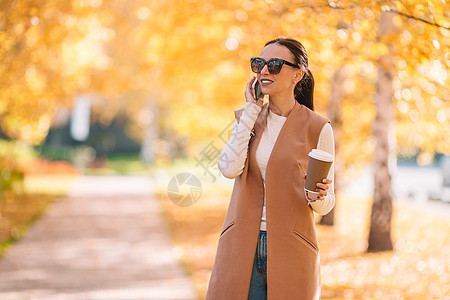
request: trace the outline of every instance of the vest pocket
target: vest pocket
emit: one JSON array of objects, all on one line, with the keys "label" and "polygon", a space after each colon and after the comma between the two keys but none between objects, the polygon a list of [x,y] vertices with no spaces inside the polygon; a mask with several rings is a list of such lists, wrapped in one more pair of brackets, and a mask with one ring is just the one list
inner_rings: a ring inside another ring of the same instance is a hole
[{"label": "vest pocket", "polygon": [[227,231],[232,227],[233,227],[234,224],[235,226],[235,221],[233,221],[225,227],[222,231],[220,235],[220,237]]},{"label": "vest pocket", "polygon": [[293,235],[305,245],[309,248],[314,252],[317,254],[319,250],[318,251],[318,247],[315,244],[308,240],[308,239],[298,232],[294,230],[293,233]]}]

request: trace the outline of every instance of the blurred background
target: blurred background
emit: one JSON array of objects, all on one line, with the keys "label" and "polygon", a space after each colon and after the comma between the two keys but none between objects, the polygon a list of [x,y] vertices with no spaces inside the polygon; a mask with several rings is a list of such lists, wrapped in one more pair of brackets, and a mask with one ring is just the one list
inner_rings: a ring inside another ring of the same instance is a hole
[{"label": "blurred background", "polygon": [[[323,299],[447,299],[450,295],[449,246],[450,206],[450,4],[445,0],[419,1],[378,1],[172,0],[168,1],[134,0],[25,1],[2,0],[0,6],[0,255],[6,254],[11,245],[25,236],[28,228],[66,195],[75,181],[85,176],[143,176],[152,180],[151,191],[159,205],[173,245],[173,252],[192,282],[199,299],[204,298],[219,235],[234,181],[223,178],[217,168],[218,154],[230,137],[235,110],[244,106],[244,86],[252,75],[249,65],[250,57],[259,55],[265,43],[278,36],[290,36],[302,42],[309,56],[309,67],[315,79],[315,111],[331,119],[336,139],[336,208],[328,215],[317,219],[322,261]],[[201,194],[192,195],[192,185],[185,183],[192,205],[175,204],[167,191],[170,180],[182,172],[199,177]]]}]

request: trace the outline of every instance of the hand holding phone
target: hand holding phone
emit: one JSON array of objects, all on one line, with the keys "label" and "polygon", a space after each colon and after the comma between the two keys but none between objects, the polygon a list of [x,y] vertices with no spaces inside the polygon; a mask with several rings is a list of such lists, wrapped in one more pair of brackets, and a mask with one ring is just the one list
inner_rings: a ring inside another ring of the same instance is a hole
[{"label": "hand holding phone", "polygon": [[256,77],[254,75],[247,83],[247,85],[245,91],[245,97],[247,102],[253,102],[262,108],[263,104],[263,100],[262,96],[263,96],[259,82],[258,82]]}]

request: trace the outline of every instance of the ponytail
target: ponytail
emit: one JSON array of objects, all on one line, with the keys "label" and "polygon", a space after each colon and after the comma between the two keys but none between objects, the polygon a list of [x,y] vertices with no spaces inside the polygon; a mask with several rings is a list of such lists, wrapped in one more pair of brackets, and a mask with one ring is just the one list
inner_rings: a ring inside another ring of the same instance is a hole
[{"label": "ponytail", "polygon": [[312,74],[309,69],[307,69],[303,77],[296,85],[294,89],[294,96],[297,102],[307,107],[312,110],[314,110],[313,100],[314,84],[314,79]]}]

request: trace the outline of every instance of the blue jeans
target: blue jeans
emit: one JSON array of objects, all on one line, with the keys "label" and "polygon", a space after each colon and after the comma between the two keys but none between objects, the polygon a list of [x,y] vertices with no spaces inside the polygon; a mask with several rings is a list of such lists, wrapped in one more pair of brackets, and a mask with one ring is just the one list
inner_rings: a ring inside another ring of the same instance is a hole
[{"label": "blue jeans", "polygon": [[248,300],[267,300],[267,231],[260,231],[254,260],[251,278],[249,292],[248,296]]}]

